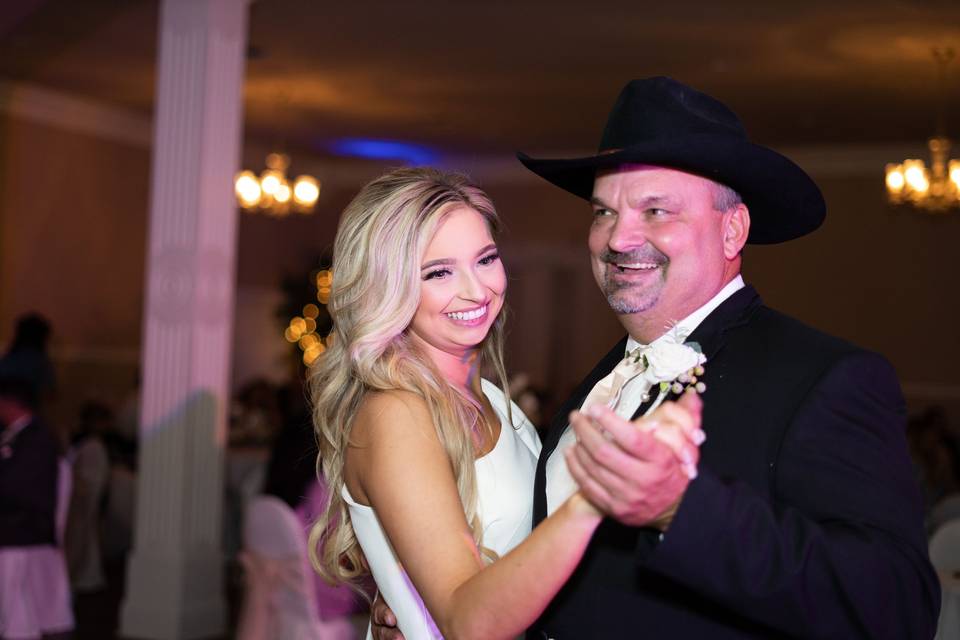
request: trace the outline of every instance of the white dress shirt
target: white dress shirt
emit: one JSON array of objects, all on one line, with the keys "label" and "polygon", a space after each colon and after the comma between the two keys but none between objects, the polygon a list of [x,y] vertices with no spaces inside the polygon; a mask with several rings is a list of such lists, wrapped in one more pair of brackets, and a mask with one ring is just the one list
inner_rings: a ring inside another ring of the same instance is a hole
[{"label": "white dress shirt", "polygon": [[[564,458],[563,452],[575,442],[575,434],[568,424],[546,465],[546,484],[547,512],[551,513],[576,491],[577,485],[570,474]],[[709,314],[734,293],[745,286],[742,276],[738,275],[705,304],[677,323],[673,329],[656,339],[651,345],[656,344],[671,333],[689,336]],[[615,412],[625,419],[630,419],[643,402],[643,398],[650,390],[651,384],[647,377],[640,375],[627,382],[622,391]],[[643,345],[630,335],[626,345],[625,354]]]}]

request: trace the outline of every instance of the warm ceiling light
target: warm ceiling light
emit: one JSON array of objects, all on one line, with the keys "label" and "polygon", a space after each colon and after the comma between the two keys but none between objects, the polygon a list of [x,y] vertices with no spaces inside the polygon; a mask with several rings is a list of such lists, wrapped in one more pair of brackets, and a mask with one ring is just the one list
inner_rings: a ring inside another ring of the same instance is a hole
[{"label": "warm ceiling light", "polygon": [[301,175],[296,180],[294,184],[293,193],[295,204],[302,207],[313,207],[317,200],[319,195],[320,189],[318,182],[313,177],[306,175]]},{"label": "warm ceiling light", "polygon": [[262,195],[262,190],[257,178],[253,172],[247,170],[239,173],[235,181],[235,190],[238,201],[242,207],[247,208],[256,206]]},{"label": "warm ceiling light", "polygon": [[934,48],[932,52],[939,70],[939,97],[937,127],[937,135],[928,140],[931,160],[930,169],[919,159],[909,159],[900,164],[891,163],[886,166],[886,186],[889,203],[896,205],[907,205],[931,212],[939,213],[960,208],[960,161],[949,158],[951,142],[944,134],[944,115],[946,68],[955,55],[953,49]]},{"label": "warm ceiling light", "polygon": [[895,192],[899,192],[905,187],[905,178],[901,166],[896,164],[888,164],[886,172],[886,183],[888,191]]},{"label": "warm ceiling light", "polygon": [[258,178],[252,171],[246,170],[238,173],[235,179],[235,191],[238,203],[245,211],[263,213],[279,217],[287,215],[291,210],[304,214],[312,213],[322,187],[316,179],[308,175],[299,176],[291,189],[285,173],[290,163],[289,156],[279,153],[270,153],[266,159],[267,169],[262,172]]}]

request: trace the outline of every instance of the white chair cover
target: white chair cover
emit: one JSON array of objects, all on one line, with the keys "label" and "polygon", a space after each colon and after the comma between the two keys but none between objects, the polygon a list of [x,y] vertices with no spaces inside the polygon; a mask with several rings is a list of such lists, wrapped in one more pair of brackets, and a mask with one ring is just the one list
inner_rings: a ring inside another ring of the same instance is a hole
[{"label": "white chair cover", "polygon": [[927,530],[931,535],[935,532],[943,525],[951,521],[956,519],[960,520],[960,493],[952,493],[939,500],[930,510],[927,516],[926,521]]},{"label": "white chair cover", "polygon": [[930,560],[937,570],[941,584],[941,607],[936,640],[960,640],[960,576],[957,572],[960,571],[960,520],[951,520],[935,529],[929,543]]},{"label": "white chair cover", "polygon": [[942,525],[935,530],[930,540],[929,547],[930,558],[932,563],[938,570],[950,572],[960,570],[960,520],[952,520]]},{"label": "white chair cover", "polygon": [[307,560],[306,536],[293,510],[281,500],[272,496],[259,496],[252,499],[247,506],[244,520],[243,535],[244,550],[239,554],[246,573],[247,590],[238,623],[237,640],[264,640],[282,638],[286,640],[338,640],[353,636],[353,628],[340,621],[328,624],[321,621],[317,612],[313,581]]},{"label": "white chair cover", "polygon": [[11,547],[0,549],[0,636],[6,640],[22,640],[39,638],[43,634],[70,632],[74,627],[70,588],[62,545],[62,536],[64,531],[72,481],[72,474],[69,462],[62,458],[59,463],[56,514],[56,527],[59,546],[43,546]]}]

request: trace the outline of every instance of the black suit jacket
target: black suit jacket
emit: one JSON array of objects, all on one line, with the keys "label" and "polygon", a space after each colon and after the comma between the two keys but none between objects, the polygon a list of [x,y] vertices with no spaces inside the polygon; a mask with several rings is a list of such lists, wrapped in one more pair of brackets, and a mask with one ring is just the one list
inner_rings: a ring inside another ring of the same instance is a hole
[{"label": "black suit jacket", "polygon": [[58,451],[56,439],[47,427],[35,418],[10,441],[0,449],[0,547],[43,545],[56,544],[55,527],[55,515],[57,495]]},{"label": "black suit jacket", "polygon": [[[578,569],[528,634],[532,638],[897,638],[930,638],[934,635],[940,601],[938,580],[928,560],[921,505],[905,443],[905,406],[893,369],[881,357],[814,330],[764,306],[753,288],[745,287],[723,302],[688,339],[700,343],[706,356],[703,426],[708,438],[701,448],[699,475],[690,484],[664,540],[652,529],[626,527],[608,518],[599,526]],[[567,422],[566,416],[624,355],[624,338],[580,385],[554,420],[543,446],[535,484],[535,524],[546,515],[544,466]]]}]

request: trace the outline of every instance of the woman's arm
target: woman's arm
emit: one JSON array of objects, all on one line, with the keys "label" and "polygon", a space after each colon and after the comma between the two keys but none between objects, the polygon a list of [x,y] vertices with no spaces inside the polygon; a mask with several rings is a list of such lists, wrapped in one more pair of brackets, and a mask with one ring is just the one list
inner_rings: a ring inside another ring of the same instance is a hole
[{"label": "woman's arm", "polygon": [[356,500],[372,505],[402,564],[445,638],[510,638],[524,631],[539,615],[576,567],[601,517],[578,493],[573,496],[516,548],[493,564],[484,567],[464,514],[451,464],[437,436],[430,414],[421,399],[411,394],[387,393],[369,396],[355,420],[352,445],[347,455],[347,485]]}]

